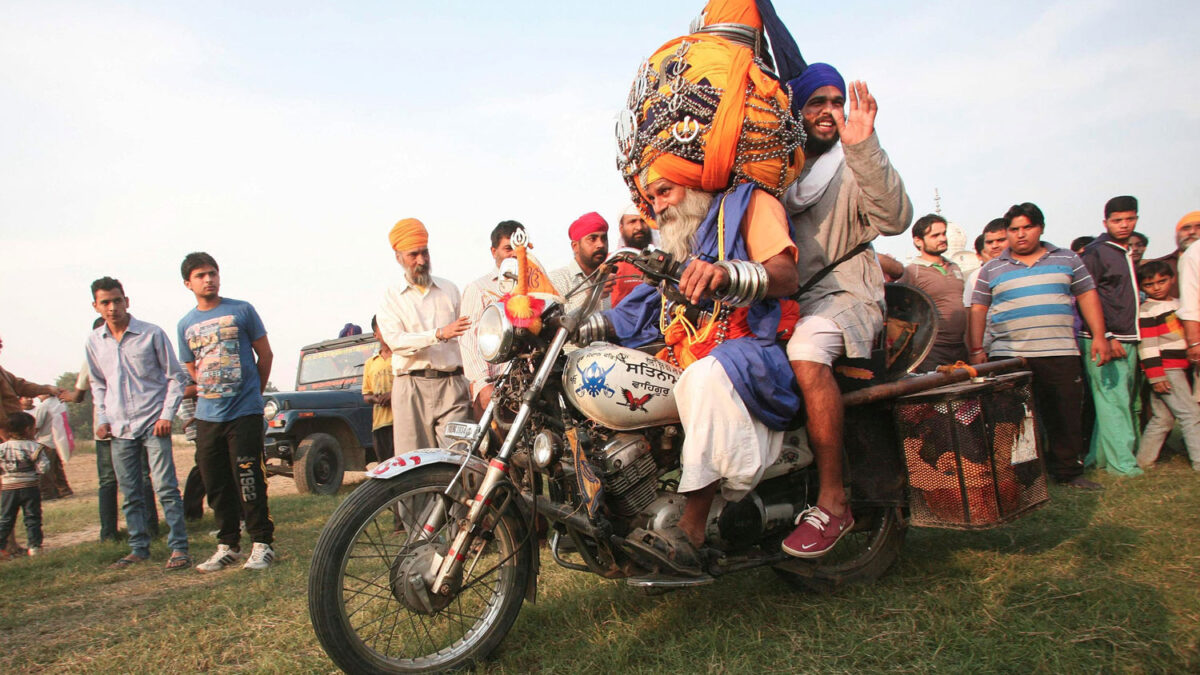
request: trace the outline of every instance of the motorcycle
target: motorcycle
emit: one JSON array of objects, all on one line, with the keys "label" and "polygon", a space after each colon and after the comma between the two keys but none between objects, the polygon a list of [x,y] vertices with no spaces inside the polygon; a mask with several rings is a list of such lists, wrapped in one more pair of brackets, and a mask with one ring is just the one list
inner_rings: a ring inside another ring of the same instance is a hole
[{"label": "motorcycle", "polygon": [[[544,525],[550,556],[559,566],[658,591],[700,586],[727,574],[769,566],[790,584],[821,590],[879,578],[897,559],[907,530],[905,470],[887,401],[917,386],[895,382],[858,391],[857,406],[847,408],[845,439],[854,528],[827,556],[814,560],[792,559],[781,552],[780,543],[793,527],[796,515],[816,502],[818,478],[802,426],[786,432],[783,451],[751,493],[735,504],[716,497],[708,518],[704,577],[675,576],[625,539],[633,530],[666,528],[680,520],[685,497],[677,493],[682,430],[671,390],[682,371],[642,350],[597,341],[570,352],[567,344],[599,301],[616,262],[628,262],[669,297],[683,267],[660,250],[615,254],[580,291],[590,295],[579,312],[568,312],[559,298],[541,297],[540,330],[515,327],[499,302],[484,309],[476,328],[483,357],[505,367],[495,379],[492,398],[477,423],[451,424],[447,447],[408,452],[379,464],[330,517],[314,549],[308,588],[310,617],[321,644],[334,663],[348,672],[427,672],[467,667],[496,649],[512,626],[524,601],[535,602],[539,565],[539,527]],[[908,294],[895,304],[913,303],[925,318],[905,360],[890,359],[892,371],[901,373],[924,356],[936,317],[930,300]],[[495,426],[506,432],[497,450],[491,431]]]}]

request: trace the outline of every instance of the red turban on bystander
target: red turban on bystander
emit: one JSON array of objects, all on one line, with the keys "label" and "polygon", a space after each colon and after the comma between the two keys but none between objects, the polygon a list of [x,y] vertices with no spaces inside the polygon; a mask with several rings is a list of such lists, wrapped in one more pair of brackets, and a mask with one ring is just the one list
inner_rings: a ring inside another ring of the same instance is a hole
[{"label": "red turban on bystander", "polygon": [[571,224],[568,233],[571,242],[578,241],[591,234],[601,232],[607,232],[609,228],[608,224],[601,215],[595,212],[591,212],[581,216]]}]

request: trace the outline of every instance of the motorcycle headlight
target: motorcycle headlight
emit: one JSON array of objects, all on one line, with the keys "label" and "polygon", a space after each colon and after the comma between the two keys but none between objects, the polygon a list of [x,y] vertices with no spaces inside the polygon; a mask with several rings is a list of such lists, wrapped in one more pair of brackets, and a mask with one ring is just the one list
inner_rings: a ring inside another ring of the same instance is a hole
[{"label": "motorcycle headlight", "polygon": [[511,359],[514,342],[514,328],[507,318],[502,307],[499,303],[493,303],[483,310],[475,327],[477,339],[477,343],[481,356],[490,363],[502,363]]},{"label": "motorcycle headlight", "polygon": [[541,469],[545,469],[558,457],[561,445],[556,435],[548,431],[542,431],[534,437],[532,448],[532,458],[535,465]]},{"label": "motorcycle headlight", "polygon": [[264,418],[269,419],[273,418],[278,413],[279,407],[277,402],[273,399],[269,399],[264,406],[263,412]]}]

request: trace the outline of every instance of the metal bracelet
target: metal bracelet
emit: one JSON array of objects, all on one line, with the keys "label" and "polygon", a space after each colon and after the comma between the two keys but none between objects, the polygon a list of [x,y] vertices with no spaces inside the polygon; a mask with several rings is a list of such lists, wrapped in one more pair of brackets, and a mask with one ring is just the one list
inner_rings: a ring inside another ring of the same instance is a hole
[{"label": "metal bracelet", "polygon": [[580,345],[585,346],[597,341],[606,341],[611,332],[609,323],[602,313],[596,312],[591,315],[580,324],[577,330],[575,343]]},{"label": "metal bracelet", "polygon": [[729,278],[729,282],[725,289],[719,292],[717,299],[724,304],[739,307],[744,307],[752,305],[764,299],[769,285],[769,277],[763,265],[757,262],[741,260],[719,261],[715,265],[726,271]]}]

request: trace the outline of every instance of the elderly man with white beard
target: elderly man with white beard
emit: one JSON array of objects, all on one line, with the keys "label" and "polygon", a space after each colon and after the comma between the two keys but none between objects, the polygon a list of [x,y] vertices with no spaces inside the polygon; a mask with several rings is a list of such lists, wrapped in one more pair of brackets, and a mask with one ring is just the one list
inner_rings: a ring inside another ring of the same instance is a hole
[{"label": "elderly man with white beard", "polygon": [[467,421],[470,417],[470,400],[457,339],[470,328],[470,319],[460,313],[460,293],[452,281],[432,276],[427,228],[415,217],[399,220],[389,233],[389,242],[404,273],[399,282],[388,288],[377,314],[379,332],[392,351],[391,365],[394,376],[391,398],[395,455],[430,446],[443,447],[445,430],[449,423]]},{"label": "elderly man with white beard", "polygon": [[[795,317],[781,321],[785,313],[777,299],[789,297],[797,288],[796,249],[790,238],[785,212],[778,199],[748,183],[720,195],[688,187],[661,177],[650,168],[641,179],[660,228],[660,247],[678,260],[688,261],[678,288],[688,302],[716,312],[714,332],[726,336],[706,343],[687,344],[677,339],[676,320],[664,330],[668,346],[659,356],[685,369],[674,390],[684,431],[679,492],[687,496],[682,518],[676,526],[663,530],[635,530],[627,540],[677,573],[694,576],[703,572],[698,551],[705,541],[706,520],[718,489],[727,501],[739,501],[759,482],[764,472],[780,455],[785,425],[799,407],[784,352],[776,342],[777,330],[786,329]],[[642,285],[619,307],[592,318],[588,328],[614,334],[623,345],[639,345],[664,336],[659,321],[661,306],[654,288]],[[752,297],[746,297],[743,286],[731,289],[731,272],[743,279],[754,273],[763,282]],[[695,326],[701,333],[708,324],[700,317]],[[725,254],[718,254],[717,244],[724,238]]]}]

